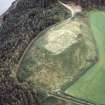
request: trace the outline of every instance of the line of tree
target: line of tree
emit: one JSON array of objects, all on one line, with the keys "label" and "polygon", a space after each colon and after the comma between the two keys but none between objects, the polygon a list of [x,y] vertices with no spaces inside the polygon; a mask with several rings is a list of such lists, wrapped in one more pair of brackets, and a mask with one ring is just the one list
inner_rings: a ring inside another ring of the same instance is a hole
[{"label": "line of tree", "polygon": [[97,8],[104,7],[105,5],[105,0],[66,0],[66,2],[72,2],[78,4],[76,5],[80,5],[84,8],[92,8],[96,7]]}]

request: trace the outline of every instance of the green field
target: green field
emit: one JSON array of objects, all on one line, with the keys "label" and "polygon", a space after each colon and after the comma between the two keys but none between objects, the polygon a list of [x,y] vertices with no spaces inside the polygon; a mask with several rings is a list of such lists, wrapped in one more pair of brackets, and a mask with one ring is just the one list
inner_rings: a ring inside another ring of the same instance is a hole
[{"label": "green field", "polygon": [[91,24],[92,32],[93,30],[94,37],[96,41],[97,46],[99,53],[99,59],[96,65],[94,66],[83,76],[73,85],[66,90],[66,94],[67,93],[74,96],[84,99],[94,102],[98,105],[105,105],[105,12],[97,11],[93,11],[89,13],[89,20]]}]

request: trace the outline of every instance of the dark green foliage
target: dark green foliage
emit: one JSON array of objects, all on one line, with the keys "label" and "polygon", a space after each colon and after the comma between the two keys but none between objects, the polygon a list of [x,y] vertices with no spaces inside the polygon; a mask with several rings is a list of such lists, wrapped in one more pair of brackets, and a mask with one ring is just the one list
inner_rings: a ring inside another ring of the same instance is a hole
[{"label": "dark green foliage", "polygon": [[[38,101],[36,97],[36,93],[26,87],[23,87],[23,85],[19,84],[15,79],[10,77],[11,72],[16,64],[17,64],[19,60],[25,49],[31,40],[41,31],[47,27],[60,21],[66,19],[64,18],[68,18],[68,11],[63,8],[59,4],[52,0],[16,0],[8,10],[1,16],[3,18],[0,18],[0,105],[39,105]],[[7,65],[8,63],[8,67]]]},{"label": "dark green foliage", "polygon": [[19,84],[15,79],[9,76],[10,72],[8,71],[10,71],[8,66],[5,65],[5,68],[1,68],[0,71],[0,105],[40,105],[38,102],[37,98],[35,97],[37,97],[37,93],[32,91],[28,86],[28,85],[23,84]]},{"label": "dark green foliage", "polygon": [[[60,21],[66,19],[64,18],[68,18],[68,11],[61,6],[57,3],[56,2],[52,2],[49,0],[46,1],[48,3],[46,4],[45,1],[46,0],[18,0],[20,1],[15,1],[7,12],[3,14],[3,21],[0,27],[0,63],[9,62],[9,64],[13,66],[13,65],[17,63],[24,50],[32,39],[41,31],[47,27],[52,25]],[[45,3],[46,5],[46,6],[43,6]]]}]

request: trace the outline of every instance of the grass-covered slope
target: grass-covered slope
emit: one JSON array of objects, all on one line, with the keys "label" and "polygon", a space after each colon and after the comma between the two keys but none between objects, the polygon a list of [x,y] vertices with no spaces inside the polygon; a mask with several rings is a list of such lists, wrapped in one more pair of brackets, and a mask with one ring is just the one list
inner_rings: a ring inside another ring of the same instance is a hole
[{"label": "grass-covered slope", "polygon": [[[17,78],[21,81],[29,81],[33,82],[35,86],[38,86],[45,89],[49,90],[53,91],[52,90],[56,91],[61,89],[66,84],[74,82],[76,77],[77,77],[87,71],[87,67],[88,68],[94,64],[96,60],[96,46],[92,40],[93,40],[93,37],[90,36],[92,36],[88,29],[88,25],[83,21],[83,18],[76,18],[72,20],[70,19],[68,19],[58,24],[48,28],[48,29],[40,33],[39,37],[36,37],[30,44],[27,48],[22,58],[19,63],[19,68],[17,72]],[[92,61],[90,62],[88,61],[87,63],[87,60],[91,60],[92,58]]]},{"label": "grass-covered slope", "polygon": [[96,65],[89,70],[84,76],[79,79],[76,83],[66,90],[66,93],[69,93],[71,95],[85,99],[92,101],[99,105],[99,104],[104,105],[105,105],[105,12],[97,11],[93,11],[89,13],[89,20],[91,24],[91,26],[96,42],[99,53],[99,60]]}]

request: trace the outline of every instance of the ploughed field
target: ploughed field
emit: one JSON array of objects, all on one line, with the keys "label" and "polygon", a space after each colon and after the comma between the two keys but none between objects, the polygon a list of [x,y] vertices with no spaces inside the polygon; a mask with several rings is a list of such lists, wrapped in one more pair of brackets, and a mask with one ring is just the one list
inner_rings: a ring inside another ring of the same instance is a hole
[{"label": "ploughed field", "polygon": [[99,104],[104,105],[105,105],[105,12],[95,10],[95,11],[90,12],[89,15],[89,19],[91,26],[92,31],[95,39],[96,40],[96,44],[99,55],[99,57],[98,61],[94,66],[90,68],[88,72],[84,75],[74,84],[66,90],[66,93],[74,96],[80,98],[85,99],[89,101],[93,102],[99,105]]}]

